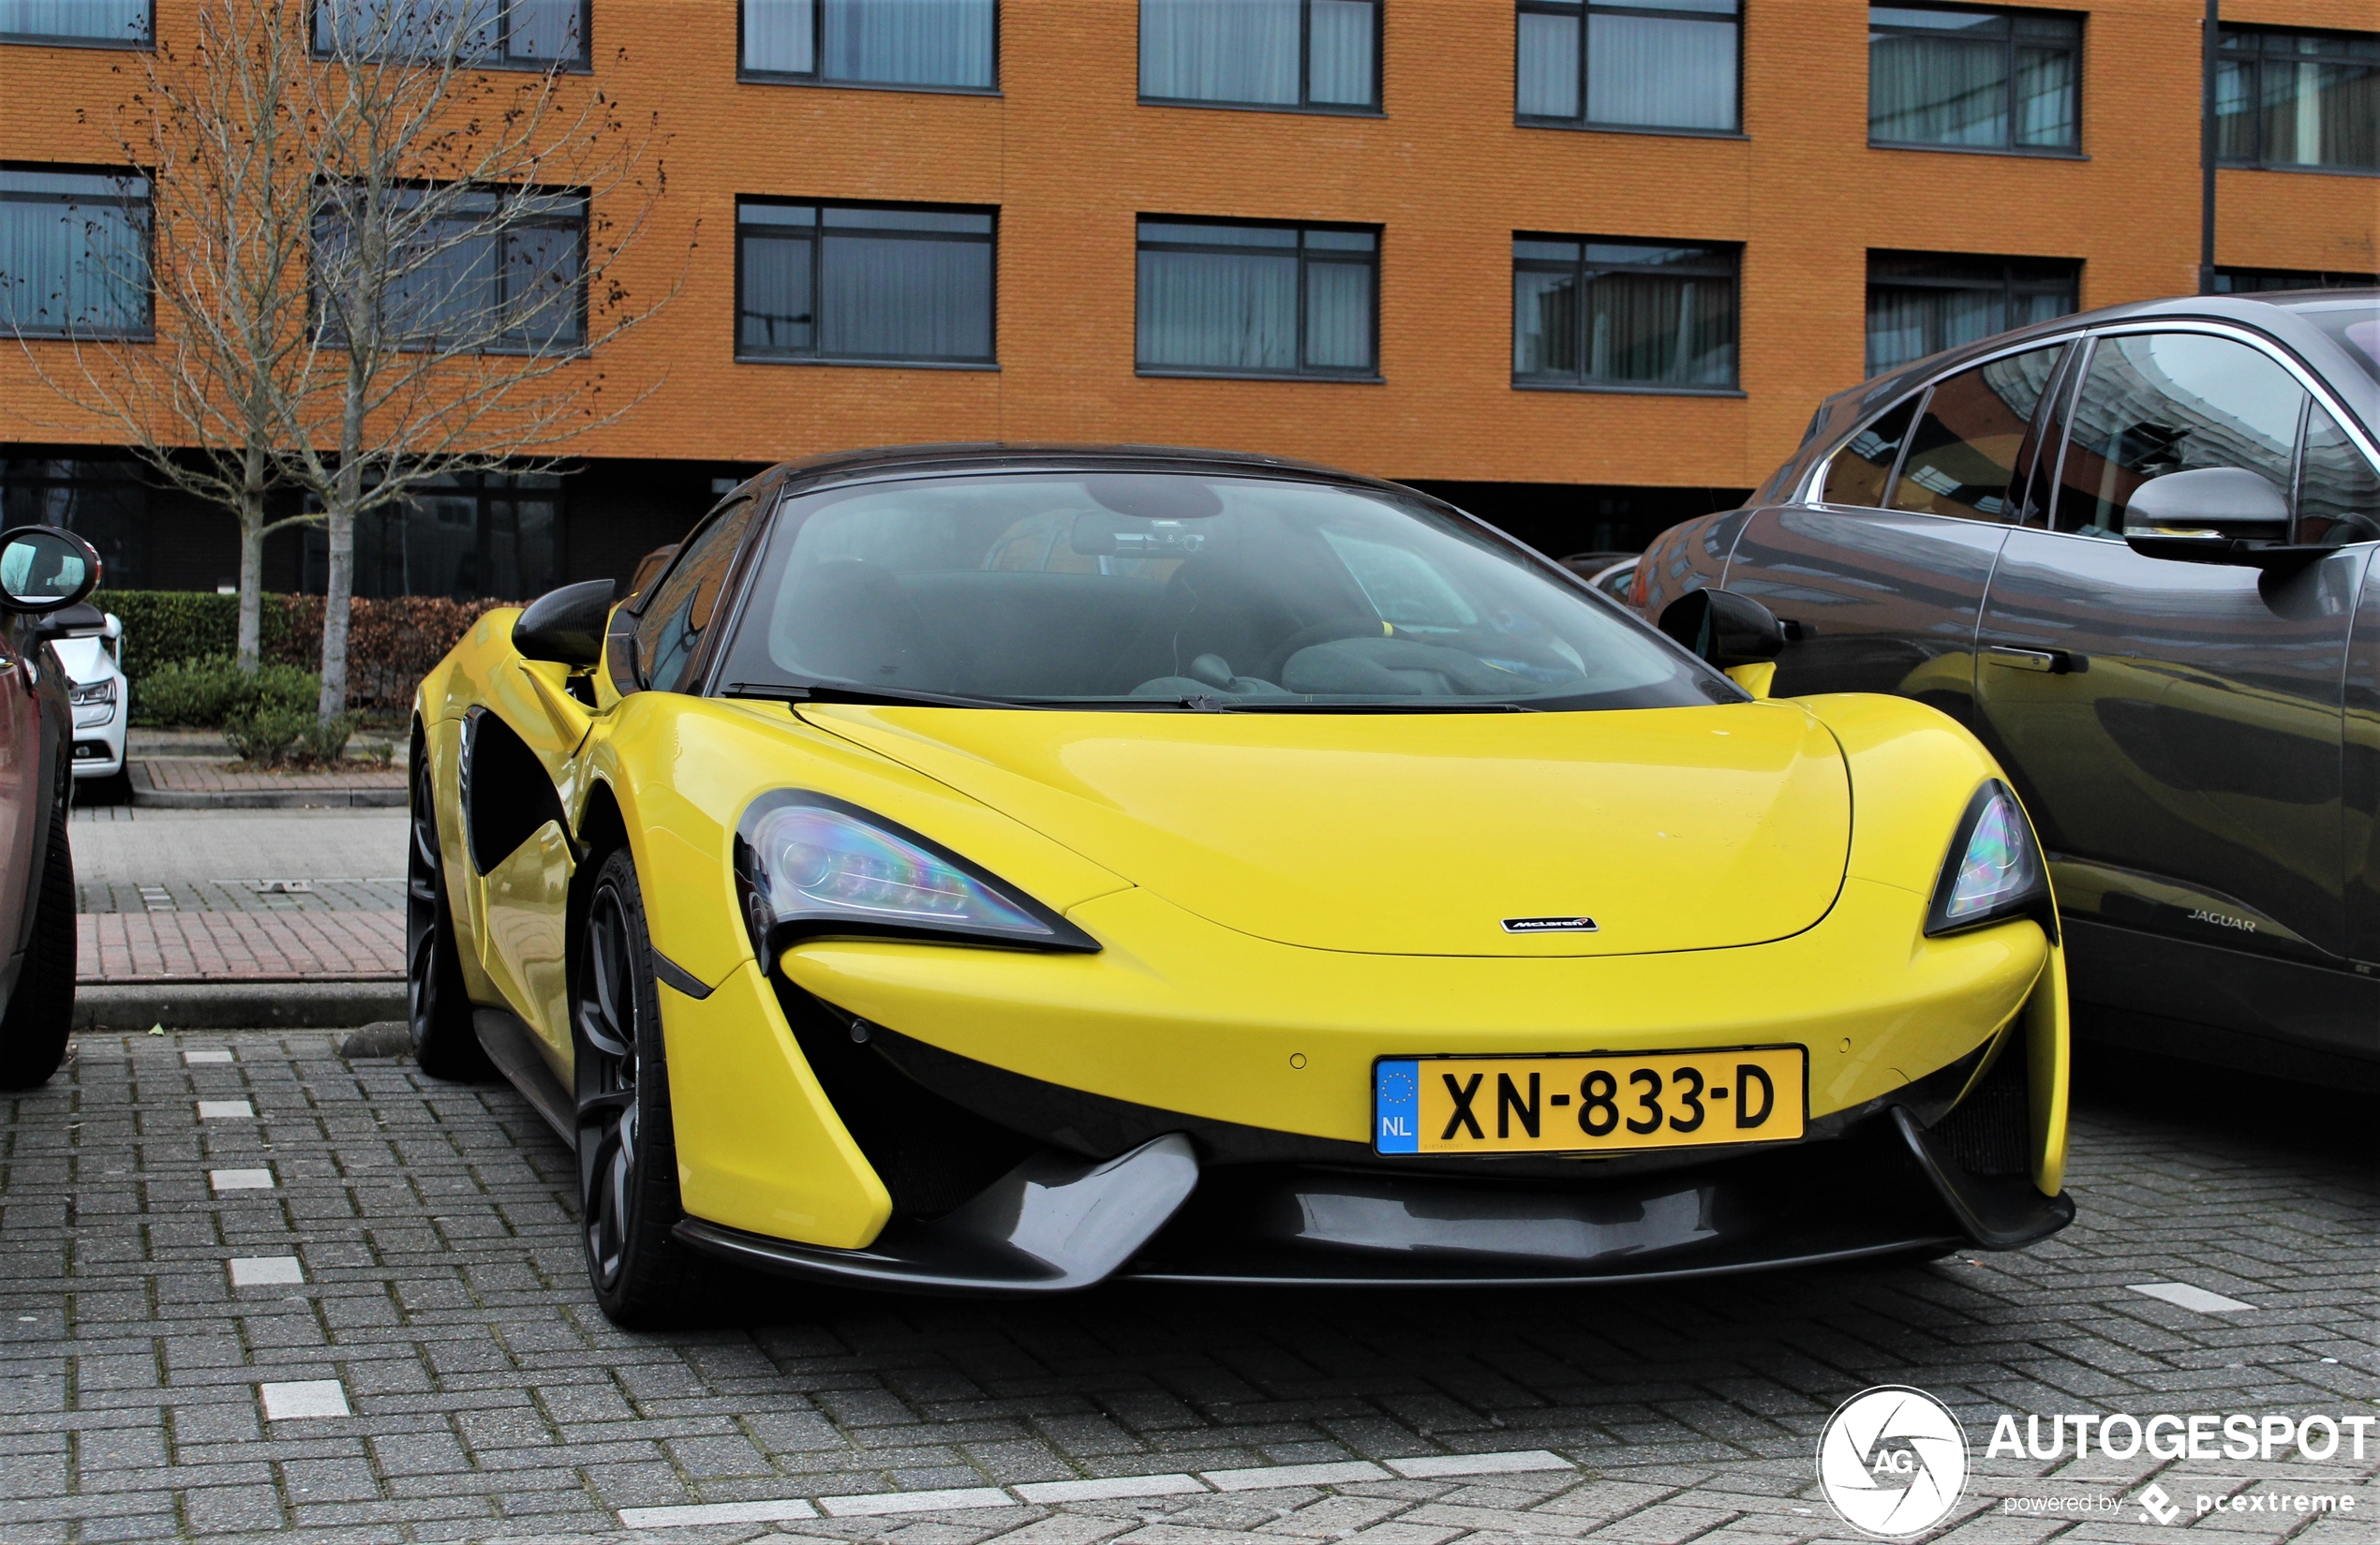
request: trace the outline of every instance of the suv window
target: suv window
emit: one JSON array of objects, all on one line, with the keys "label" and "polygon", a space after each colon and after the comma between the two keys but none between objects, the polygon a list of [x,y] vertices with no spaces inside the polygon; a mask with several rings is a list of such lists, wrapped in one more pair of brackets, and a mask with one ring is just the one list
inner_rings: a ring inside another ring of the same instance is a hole
[{"label": "suv window", "polygon": [[2310,413],[2300,465],[2297,542],[2313,544],[2340,545],[2380,539],[2380,475],[2331,414],[2317,404]]},{"label": "suv window", "polygon": [[2055,529],[2120,541],[2130,498],[2144,483],[2173,472],[2212,467],[2240,468],[2264,475],[2284,497],[2291,486],[2293,453],[2308,394],[2277,361],[2240,341],[2204,334],[2162,333],[2103,336],[2097,340],[2075,404],[2054,518]]},{"label": "suv window", "polygon": [[1824,477],[1820,498],[1823,503],[1875,508],[1883,505],[1885,488],[1918,402],[1914,396],[1861,429],[1833,455]]},{"label": "suv window", "polygon": [[2011,481],[2022,444],[2064,347],[2062,343],[2002,357],[1946,378],[1933,386],[1894,485],[1891,509],[1998,522],[2009,519]]},{"label": "suv window", "polygon": [[683,691],[688,665],[716,612],[731,563],[758,504],[748,498],[717,513],[686,542],[640,617],[636,627],[637,655],[643,684],[652,690]]}]

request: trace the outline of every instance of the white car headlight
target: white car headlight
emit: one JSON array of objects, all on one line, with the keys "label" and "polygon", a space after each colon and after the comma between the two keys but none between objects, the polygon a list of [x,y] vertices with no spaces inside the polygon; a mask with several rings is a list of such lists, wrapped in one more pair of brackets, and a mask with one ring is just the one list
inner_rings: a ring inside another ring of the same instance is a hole
[{"label": "white car headlight", "polygon": [[753,942],[766,965],[794,938],[820,935],[881,935],[934,938],[1038,949],[1096,951],[1097,943],[1054,913],[918,834],[826,795],[790,790],[756,800],[739,823],[735,855],[739,895]]},{"label": "white car headlight", "polygon": [[1930,937],[2021,915],[2034,915],[2056,939],[2056,926],[2045,863],[2016,797],[2006,785],[1995,780],[1982,784],[1967,808],[1938,880],[1925,931]]}]

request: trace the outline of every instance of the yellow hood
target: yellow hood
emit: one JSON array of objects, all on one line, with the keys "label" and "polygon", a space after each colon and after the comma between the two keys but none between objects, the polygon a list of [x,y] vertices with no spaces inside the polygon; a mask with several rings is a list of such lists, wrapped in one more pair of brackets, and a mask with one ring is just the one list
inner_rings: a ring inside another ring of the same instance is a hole
[{"label": "yellow hood", "polygon": [[[1322,949],[1400,955],[1583,956],[1712,948],[1768,942],[1809,928],[1831,907],[1845,872],[1852,810],[1841,751],[1825,727],[1790,702],[1630,711],[1415,715],[1014,711],[804,705],[802,717],[979,799],[1137,884],[1213,922],[1271,941]],[[1592,917],[1596,931],[1510,932],[1504,919]],[[970,854],[998,869],[997,854]]]}]

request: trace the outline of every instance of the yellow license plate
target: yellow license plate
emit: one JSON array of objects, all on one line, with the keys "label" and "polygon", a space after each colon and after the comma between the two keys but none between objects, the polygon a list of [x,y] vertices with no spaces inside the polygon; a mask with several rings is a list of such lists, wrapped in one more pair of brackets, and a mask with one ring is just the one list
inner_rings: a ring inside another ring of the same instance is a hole
[{"label": "yellow license plate", "polygon": [[1785,1140],[1802,1137],[1806,1118],[1807,1048],[1793,1046],[1647,1054],[1595,1053],[1530,1056],[1384,1058],[1375,1062],[1375,1147],[1381,1154],[1600,1151]]}]

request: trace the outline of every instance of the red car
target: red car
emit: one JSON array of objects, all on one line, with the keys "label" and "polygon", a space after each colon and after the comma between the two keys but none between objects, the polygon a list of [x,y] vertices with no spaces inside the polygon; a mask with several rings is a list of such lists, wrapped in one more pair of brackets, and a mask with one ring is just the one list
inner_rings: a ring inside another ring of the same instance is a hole
[{"label": "red car", "polygon": [[67,821],[71,794],[71,717],[66,675],[49,646],[49,616],[82,601],[100,580],[101,561],[87,542],[62,528],[31,525],[0,531],[0,1088],[25,1089],[43,1083],[62,1062],[71,1025],[76,972],[76,903]]}]

